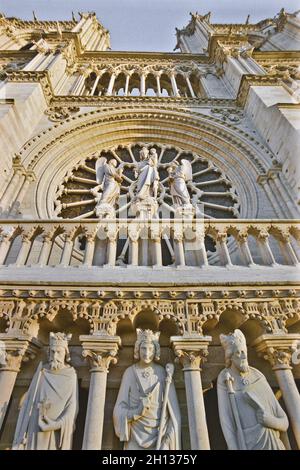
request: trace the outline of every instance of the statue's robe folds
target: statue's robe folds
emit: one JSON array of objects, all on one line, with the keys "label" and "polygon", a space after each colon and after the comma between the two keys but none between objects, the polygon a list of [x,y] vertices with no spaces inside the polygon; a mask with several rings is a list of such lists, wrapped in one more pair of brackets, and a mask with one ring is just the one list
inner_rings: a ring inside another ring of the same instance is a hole
[{"label": "statue's robe folds", "polygon": [[99,204],[110,204],[113,208],[120,194],[120,186],[117,180],[118,174],[115,168],[111,165],[106,164],[104,170],[104,177],[103,190],[101,198]]},{"label": "statue's robe folds", "polygon": [[[156,364],[152,365],[153,373],[147,378],[143,378],[141,374],[141,369],[134,365],[125,370],[113,414],[115,431],[120,440],[124,442],[124,449],[131,450],[156,449],[158,435],[161,418],[162,405],[164,396],[166,373],[164,368]],[[169,389],[166,418],[162,424],[163,434],[161,449],[168,450],[179,450],[181,443],[181,427],[180,412],[175,389],[173,382],[172,382]],[[151,403],[150,407],[143,416],[136,416],[137,419],[130,420],[129,415],[136,411],[140,403],[140,397],[144,397],[151,392]]]},{"label": "statue's robe folds", "polygon": [[157,168],[157,158],[153,157],[150,157],[149,160],[139,162],[139,173],[136,185],[136,195],[137,199],[143,200],[151,197],[150,191],[152,185],[153,187],[154,182],[159,180],[159,176]]},{"label": "statue's robe folds", "polygon": [[170,193],[173,198],[175,204],[179,206],[190,204],[190,197],[186,184],[186,179],[184,171],[180,168],[177,168],[175,173],[173,177],[172,178],[170,188]]},{"label": "statue's robe folds", "polygon": [[[247,449],[248,450],[284,450],[285,447],[281,439],[281,432],[284,435],[288,427],[288,420],[285,413],[281,407],[266,379],[262,373],[256,369],[251,367],[248,379],[250,385],[244,385],[242,389],[235,389],[235,382],[233,382],[235,400]],[[217,386],[219,414],[222,429],[229,450],[238,450],[239,448],[236,426],[225,381],[226,373],[230,373],[230,369],[225,369],[219,374]],[[268,428],[258,423],[256,413],[259,408],[274,417],[281,431],[274,429]]]},{"label": "statue's robe folds", "polygon": [[[75,421],[78,411],[78,386],[76,373],[74,367],[67,367],[57,370],[53,370],[39,367],[34,376],[21,408],[16,428],[13,446],[14,449],[35,450],[69,450],[72,446],[72,438],[75,427]],[[40,410],[42,402],[48,402],[49,406],[46,412],[47,417],[53,420],[61,420],[62,424],[61,429],[54,431],[41,431],[38,423]]]}]

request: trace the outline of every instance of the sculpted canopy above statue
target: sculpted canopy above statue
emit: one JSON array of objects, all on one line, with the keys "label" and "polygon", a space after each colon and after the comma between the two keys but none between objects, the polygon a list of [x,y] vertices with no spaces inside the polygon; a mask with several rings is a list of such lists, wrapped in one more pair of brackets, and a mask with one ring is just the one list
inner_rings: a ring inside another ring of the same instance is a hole
[{"label": "sculpted canopy above statue", "polygon": [[174,450],[180,449],[181,441],[181,435],[180,412],[172,376],[173,370],[172,365],[168,364],[165,369],[153,361],[160,358],[159,333],[154,333],[150,330],[138,330],[134,351],[134,357],[140,361],[127,368],[123,376],[113,414],[115,432],[121,442],[124,442],[124,449],[129,450],[155,449]]},{"label": "sculpted canopy above statue", "polygon": [[49,363],[44,366],[40,363],[32,380],[31,384],[22,404],[17,423],[13,445],[13,449],[18,450],[69,450],[72,446],[72,440],[78,408],[78,387],[75,369],[67,364],[70,360],[68,345],[71,336],[63,333],[50,333],[49,344]]},{"label": "sculpted canopy above statue", "polygon": [[281,439],[285,440],[285,433],[288,427],[288,419],[263,374],[258,370],[248,365],[246,340],[241,330],[237,330],[228,335],[220,335],[221,343],[225,351],[226,368],[222,370],[218,377],[217,387],[219,412],[222,429],[229,450],[282,450],[286,447]]}]

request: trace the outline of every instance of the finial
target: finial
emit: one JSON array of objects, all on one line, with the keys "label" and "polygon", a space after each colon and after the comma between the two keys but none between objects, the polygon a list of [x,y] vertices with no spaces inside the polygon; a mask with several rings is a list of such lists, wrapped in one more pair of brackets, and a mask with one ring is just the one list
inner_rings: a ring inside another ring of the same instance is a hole
[{"label": "finial", "polygon": [[74,16],[74,11],[72,11],[72,20],[75,21],[76,21],[75,14]]},{"label": "finial", "polygon": [[33,13],[33,17],[34,21],[38,21],[37,17],[36,16],[35,11],[31,12]]},{"label": "finial", "polygon": [[246,20],[245,24],[248,25],[249,24],[250,14],[248,14]]}]

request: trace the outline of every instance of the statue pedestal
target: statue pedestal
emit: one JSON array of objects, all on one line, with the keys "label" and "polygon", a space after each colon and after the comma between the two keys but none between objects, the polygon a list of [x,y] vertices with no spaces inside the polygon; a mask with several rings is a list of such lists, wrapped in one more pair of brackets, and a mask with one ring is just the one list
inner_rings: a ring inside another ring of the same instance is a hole
[{"label": "statue pedestal", "polygon": [[195,214],[195,209],[191,204],[187,204],[185,205],[176,207],[175,210],[175,218],[186,219],[193,219]]},{"label": "statue pedestal", "polygon": [[96,208],[96,215],[97,217],[102,219],[103,218],[113,219],[117,217],[116,216],[115,209],[109,204],[103,203],[105,204],[101,204],[97,207]]},{"label": "statue pedestal", "polygon": [[133,204],[132,208],[135,212],[136,213],[136,217],[142,219],[146,219],[148,220],[153,218],[157,213],[158,209],[158,205],[157,201],[153,198],[149,198],[141,201],[137,201]]}]

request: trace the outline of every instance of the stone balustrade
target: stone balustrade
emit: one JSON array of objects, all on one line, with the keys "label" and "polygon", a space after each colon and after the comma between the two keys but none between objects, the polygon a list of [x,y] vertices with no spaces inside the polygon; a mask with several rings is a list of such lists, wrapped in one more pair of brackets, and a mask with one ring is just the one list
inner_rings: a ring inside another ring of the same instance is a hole
[{"label": "stone balustrade", "polygon": [[95,266],[123,267],[127,266],[170,267],[195,267],[203,268],[213,266],[230,267],[241,266],[252,268],[258,266],[277,267],[281,265],[296,266],[300,263],[299,245],[300,223],[292,220],[241,220],[221,219],[217,220],[159,219],[149,221],[145,220],[131,219],[98,220],[92,219],[74,222],[74,220],[61,219],[54,221],[8,220],[0,221],[1,230],[0,237],[0,266],[34,266],[38,267],[53,266],[69,267],[74,266],[90,267]]}]

